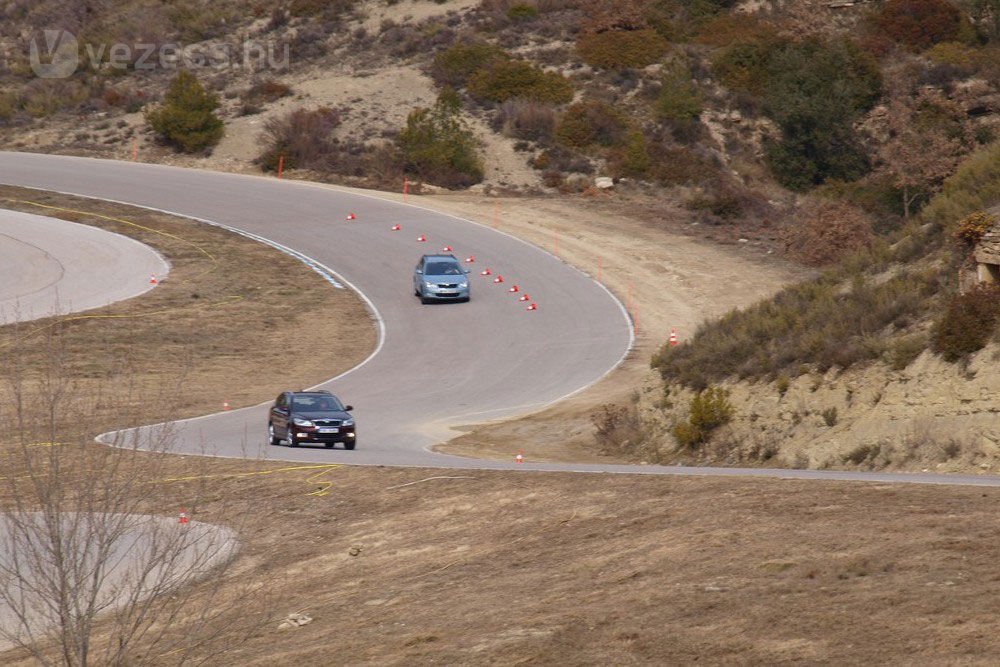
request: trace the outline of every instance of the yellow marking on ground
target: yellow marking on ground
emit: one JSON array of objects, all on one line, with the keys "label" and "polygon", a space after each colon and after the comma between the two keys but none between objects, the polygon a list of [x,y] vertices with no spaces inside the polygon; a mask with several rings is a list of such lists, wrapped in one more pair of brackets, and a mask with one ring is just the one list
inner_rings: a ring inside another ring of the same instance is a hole
[{"label": "yellow marking on ground", "polygon": [[304,495],[321,497],[327,495],[332,485],[332,481],[318,479],[333,470],[343,467],[343,464],[316,464],[318,465],[293,466],[257,471],[238,473],[222,473],[207,475],[197,475],[182,477],[168,478],[160,480],[156,483],[167,483],[214,479],[221,479],[247,477],[308,470],[318,471],[306,478],[306,483],[313,484],[321,484],[320,488]]}]

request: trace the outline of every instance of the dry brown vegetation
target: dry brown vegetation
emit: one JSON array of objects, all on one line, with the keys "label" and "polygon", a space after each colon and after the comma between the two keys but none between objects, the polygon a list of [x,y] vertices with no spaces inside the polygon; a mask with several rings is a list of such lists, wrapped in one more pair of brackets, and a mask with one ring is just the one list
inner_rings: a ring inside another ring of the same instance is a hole
[{"label": "dry brown vegetation", "polygon": [[[7,353],[16,342],[29,342],[46,331],[57,330],[68,353],[66,376],[86,386],[116,365],[129,368],[133,382],[140,388],[160,387],[167,381],[182,390],[170,416],[187,417],[220,410],[226,400],[234,407],[262,402],[285,388],[290,377],[309,387],[359,363],[374,347],[375,331],[362,303],[350,290],[329,288],[305,265],[266,246],[227,231],[187,220],[131,207],[2,186],[0,196],[3,206],[88,224],[131,236],[163,253],[172,264],[171,274],[159,287],[144,296],[80,315],[69,315],[0,328],[0,353]],[[340,333],[306,358],[284,352],[312,335],[299,322],[308,311],[311,326]],[[46,357],[45,347],[20,344],[21,363],[27,367],[40,366]],[[247,360],[252,358],[255,377],[271,379],[252,383],[233,382],[247,374]],[[300,289],[303,283],[321,285],[317,291]],[[275,271],[260,271],[260,266],[273,266]],[[356,317],[343,317],[344,312],[354,310]]]}]

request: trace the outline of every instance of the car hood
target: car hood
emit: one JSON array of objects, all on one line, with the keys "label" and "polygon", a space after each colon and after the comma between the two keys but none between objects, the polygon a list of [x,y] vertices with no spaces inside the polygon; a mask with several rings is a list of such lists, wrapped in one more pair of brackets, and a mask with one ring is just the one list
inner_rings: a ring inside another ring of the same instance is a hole
[{"label": "car hood", "polygon": [[293,416],[296,418],[312,420],[319,419],[325,419],[346,420],[352,418],[349,413],[342,411],[314,411],[302,412],[296,411]]}]

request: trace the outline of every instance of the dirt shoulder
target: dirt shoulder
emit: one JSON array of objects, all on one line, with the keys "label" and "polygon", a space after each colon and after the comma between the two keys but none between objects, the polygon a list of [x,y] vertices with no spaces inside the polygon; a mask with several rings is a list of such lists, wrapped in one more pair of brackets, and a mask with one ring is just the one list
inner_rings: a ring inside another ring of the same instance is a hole
[{"label": "dirt shoulder", "polygon": [[[171,264],[170,276],[155,289],[139,297],[81,314],[38,320],[25,325],[0,326],[0,352],[15,350],[24,367],[44,367],[50,348],[45,342],[57,331],[68,377],[83,392],[126,364],[139,394],[162,393],[167,385],[175,396],[169,415],[148,416],[182,418],[220,411],[227,401],[232,408],[264,402],[282,390],[314,385],[357,365],[375,348],[376,329],[361,300],[349,289],[335,289],[306,266],[272,248],[227,231],[185,219],[127,206],[10,187],[0,187],[0,206],[96,226],[137,239],[161,253]],[[308,344],[311,355],[287,355],[300,344]],[[327,344],[317,347],[313,330],[324,330]],[[252,374],[254,382],[243,381]]]}]

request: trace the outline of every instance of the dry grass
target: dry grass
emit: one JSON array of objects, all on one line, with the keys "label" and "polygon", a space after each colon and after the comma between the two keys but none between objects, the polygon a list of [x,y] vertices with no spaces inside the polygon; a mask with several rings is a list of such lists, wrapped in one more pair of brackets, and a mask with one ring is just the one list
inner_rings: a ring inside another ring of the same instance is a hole
[{"label": "dry grass", "polygon": [[[25,344],[55,326],[67,353],[67,379],[79,382],[81,392],[119,366],[126,366],[137,386],[161,391],[166,382],[177,388],[178,399],[170,416],[187,417],[220,410],[226,400],[234,407],[264,402],[284,389],[306,387],[327,379],[358,364],[375,346],[375,330],[361,302],[351,291],[332,288],[303,264],[264,245],[200,223],[130,207],[0,186],[0,206],[86,223],[133,237],[164,254],[173,266],[169,277],[158,288],[141,297],[87,313],[85,318],[73,315],[0,328],[0,352],[17,343],[22,365],[35,368],[44,364],[46,346]],[[77,211],[73,214],[17,202],[31,201]],[[308,342],[312,355],[288,355]],[[324,331],[324,346],[314,346],[315,331]],[[124,219],[143,228],[103,219],[95,215]],[[255,382],[244,381],[252,373]]]},{"label": "dry grass", "polygon": [[[995,490],[770,481],[339,468],[317,478],[314,470],[151,486],[151,492],[171,508],[196,492],[203,500],[189,509],[195,521],[217,521],[251,509],[259,514],[243,533],[245,545],[238,576],[280,587],[283,598],[253,639],[216,664],[273,665],[382,664],[630,664],[832,662],[841,664],[989,662],[1000,647],[995,605],[1000,569],[996,559]],[[177,457],[163,475],[245,473],[259,464],[198,460],[197,468]],[[290,611],[305,611],[316,621],[296,630],[277,631],[278,620]],[[327,483],[332,484],[326,497],[307,496]],[[475,479],[434,479],[402,487],[428,478],[456,475]],[[235,623],[257,623],[250,616]]]}]

